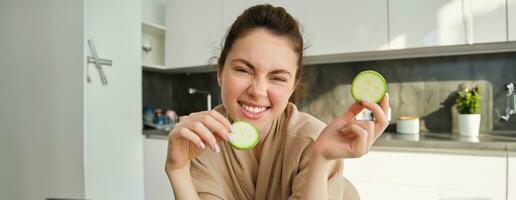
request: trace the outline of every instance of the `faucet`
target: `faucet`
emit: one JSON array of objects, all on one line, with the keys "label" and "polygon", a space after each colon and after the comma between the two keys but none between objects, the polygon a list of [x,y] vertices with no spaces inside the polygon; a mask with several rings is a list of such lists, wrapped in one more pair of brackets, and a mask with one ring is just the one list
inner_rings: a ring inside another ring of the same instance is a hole
[{"label": "faucet", "polygon": [[516,97],[515,86],[513,82],[509,82],[509,83],[505,85],[506,93],[506,103],[507,107],[505,111],[505,114],[499,117],[502,119],[506,122],[510,119],[510,115],[516,114]]},{"label": "faucet", "polygon": [[207,94],[207,110],[210,111],[211,109],[211,96],[210,92],[196,89],[194,88],[189,88],[189,94],[199,93],[203,94]]}]

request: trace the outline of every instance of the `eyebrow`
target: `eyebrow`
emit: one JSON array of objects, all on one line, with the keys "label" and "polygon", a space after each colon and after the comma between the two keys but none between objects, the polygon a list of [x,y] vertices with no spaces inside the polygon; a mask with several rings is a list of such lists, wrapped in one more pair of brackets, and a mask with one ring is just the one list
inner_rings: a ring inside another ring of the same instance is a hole
[{"label": "eyebrow", "polygon": [[[236,61],[244,63],[246,65],[254,71],[256,68],[256,67],[246,60],[242,59],[233,59],[232,62],[235,62]],[[290,76],[292,76],[290,72],[286,70],[282,69],[276,69],[278,70],[273,70],[273,71],[269,73],[274,74],[286,74]]]}]

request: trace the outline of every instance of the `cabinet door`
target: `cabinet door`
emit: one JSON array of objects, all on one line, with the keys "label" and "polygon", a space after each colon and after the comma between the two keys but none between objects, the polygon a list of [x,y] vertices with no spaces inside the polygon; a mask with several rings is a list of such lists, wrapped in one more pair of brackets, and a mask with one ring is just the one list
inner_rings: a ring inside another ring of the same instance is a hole
[{"label": "cabinet door", "polygon": [[306,55],[322,55],[346,53],[384,50],[388,50],[387,15],[387,0],[344,1],[338,0],[324,1],[324,3],[307,0],[300,4],[304,6],[303,11],[300,11],[299,21],[303,25],[306,44],[309,48],[307,50]]},{"label": "cabinet door", "polygon": [[170,200],[174,199],[173,191],[167,176],[164,169],[166,160],[168,140],[166,139],[156,139],[148,138],[144,140],[144,157],[145,191],[145,200],[163,200],[165,199]]},{"label": "cabinet door", "polygon": [[508,14],[507,12],[508,18],[508,31],[509,37],[508,37],[510,41],[516,41],[516,0],[508,0],[507,3],[508,3],[507,7]]},{"label": "cabinet door", "polygon": [[390,49],[399,49],[451,45],[457,45],[466,43],[465,29],[463,13],[463,5],[461,0],[416,0],[412,1],[400,0],[389,0],[389,45]]},{"label": "cabinet door", "polygon": [[345,160],[344,169],[344,174],[356,187],[363,199],[373,200],[378,199],[417,199],[424,200],[447,199],[505,199],[506,191],[506,161],[505,152],[494,153],[490,155],[469,155],[401,152],[388,152],[374,151],[361,158]]},{"label": "cabinet door", "polygon": [[507,29],[506,0],[491,0],[487,1],[483,0],[465,0],[464,2],[465,10],[467,38],[467,44],[473,44],[493,42],[503,42],[507,41]]},{"label": "cabinet door", "polygon": [[508,200],[516,200],[516,152],[512,151],[514,152],[509,152],[508,163],[508,187],[507,185],[508,191]]},{"label": "cabinet door", "polygon": [[177,68],[199,66],[205,66],[210,64],[210,59],[214,56],[218,56],[218,50],[221,46],[220,42],[222,37],[221,12],[222,3],[220,1],[182,0],[167,0],[166,37],[165,36],[166,45],[166,53],[165,62],[167,67],[173,68]]},{"label": "cabinet door", "polygon": [[[84,2],[85,6],[84,17],[86,31],[84,38],[94,41],[97,55],[101,58],[112,60],[112,66],[101,66],[107,78],[108,84],[103,86],[99,78],[99,73],[93,64],[87,64],[87,72],[92,80],[89,84],[83,76],[84,92],[84,109],[85,125],[76,129],[84,128],[84,169],[86,198],[98,200],[109,199],[136,199],[140,200],[144,198],[143,187],[143,137],[141,132],[142,128],[141,61],[141,0],[89,0]],[[92,56],[87,41],[84,41],[84,55]],[[70,119],[75,116],[62,116]]]}]

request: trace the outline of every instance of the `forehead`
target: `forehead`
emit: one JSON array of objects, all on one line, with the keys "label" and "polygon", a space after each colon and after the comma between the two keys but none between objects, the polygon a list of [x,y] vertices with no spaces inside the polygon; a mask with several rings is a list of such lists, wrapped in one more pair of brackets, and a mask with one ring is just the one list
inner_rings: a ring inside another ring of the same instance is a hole
[{"label": "forehead", "polygon": [[287,37],[275,35],[264,29],[255,29],[248,33],[243,37],[236,40],[231,50],[228,55],[228,59],[225,60],[230,63],[237,59],[245,60],[253,65],[258,70],[267,71],[271,71],[280,69],[288,71],[294,74],[298,68],[297,64],[298,56]]}]

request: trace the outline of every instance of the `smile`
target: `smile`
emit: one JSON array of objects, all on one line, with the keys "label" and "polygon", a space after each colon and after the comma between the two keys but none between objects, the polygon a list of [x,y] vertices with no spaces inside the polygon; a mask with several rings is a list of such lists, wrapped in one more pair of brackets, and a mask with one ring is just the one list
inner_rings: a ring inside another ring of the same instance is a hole
[{"label": "smile", "polygon": [[240,102],[240,106],[245,110],[251,113],[256,114],[261,113],[267,110],[268,108],[269,107],[258,106],[254,106],[248,105],[241,103]]}]

